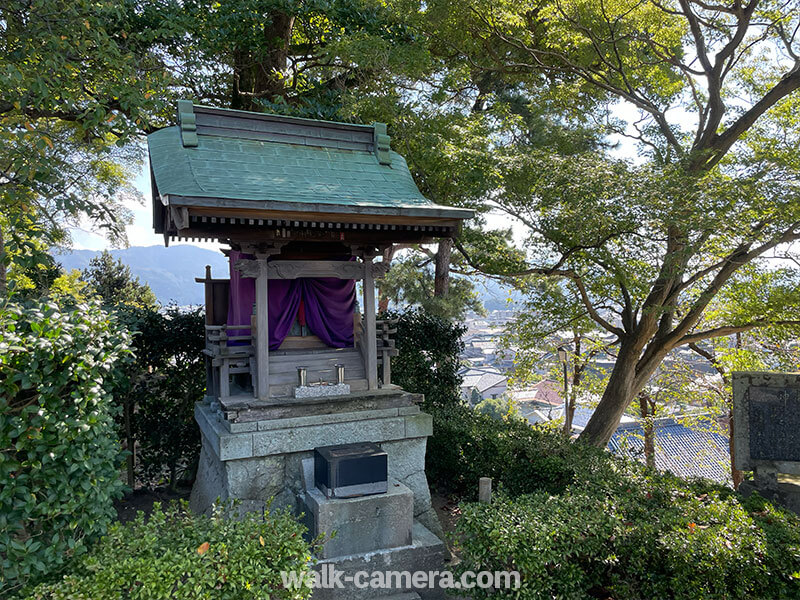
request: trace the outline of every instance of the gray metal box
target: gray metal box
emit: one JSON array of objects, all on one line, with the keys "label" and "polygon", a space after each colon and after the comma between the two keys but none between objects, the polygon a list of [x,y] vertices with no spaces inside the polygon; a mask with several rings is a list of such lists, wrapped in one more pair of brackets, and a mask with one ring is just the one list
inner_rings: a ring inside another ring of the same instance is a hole
[{"label": "gray metal box", "polygon": [[314,448],[314,484],[327,498],[344,498],[386,493],[388,485],[388,455],[375,443],[359,443]]}]

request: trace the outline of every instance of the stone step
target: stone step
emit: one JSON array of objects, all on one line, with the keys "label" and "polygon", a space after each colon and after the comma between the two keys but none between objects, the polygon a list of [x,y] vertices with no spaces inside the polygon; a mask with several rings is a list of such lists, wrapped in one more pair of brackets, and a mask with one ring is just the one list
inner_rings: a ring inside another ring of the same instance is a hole
[{"label": "stone step", "polygon": [[[335,531],[336,535],[326,540],[320,551],[320,558],[330,558],[410,545],[412,538],[413,510],[413,492],[404,485],[390,479],[386,493],[349,498],[328,499],[316,488],[307,489],[303,496],[303,512],[307,517],[306,522],[312,537],[330,534]],[[303,460],[304,479],[313,481],[313,460]]]},{"label": "stone step", "polygon": [[[314,568],[320,572],[331,565],[336,571],[344,574],[343,578],[352,577],[361,570],[369,574],[377,571],[388,572],[442,571],[446,552],[444,543],[419,522],[415,521],[412,528],[412,543],[406,546],[320,560]],[[313,593],[312,600],[401,600],[417,598],[424,600],[443,600],[445,596],[443,589],[359,589],[353,585],[346,585],[342,588],[317,588]]]}]

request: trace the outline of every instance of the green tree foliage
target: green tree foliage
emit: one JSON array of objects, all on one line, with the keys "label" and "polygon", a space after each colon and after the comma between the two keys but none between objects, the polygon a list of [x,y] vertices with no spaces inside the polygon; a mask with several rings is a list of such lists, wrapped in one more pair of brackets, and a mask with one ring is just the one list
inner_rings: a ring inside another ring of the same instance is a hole
[{"label": "green tree foliage", "polygon": [[94,303],[66,310],[51,302],[38,302],[27,308],[8,302],[0,311],[0,479],[3,483],[0,496],[0,592],[4,595],[44,577],[86,550],[88,543],[102,536],[115,517],[113,501],[123,490],[119,475],[122,458],[113,417],[115,411],[110,393],[120,364],[129,354],[130,337]]},{"label": "green tree foliage", "polygon": [[[617,160],[608,152],[556,152],[516,146],[496,152],[502,184],[489,200],[528,231],[527,252],[485,263],[512,273],[562,279],[582,302],[585,314],[617,340],[618,357],[599,405],[581,438],[602,447],[618,425],[620,416],[671,350],[691,343],[761,327],[797,324],[795,295],[765,289],[763,274],[770,254],[787,252],[791,242],[800,239],[800,219],[797,112],[800,85],[799,8],[773,0],[729,4],[684,0],[672,2],[585,1],[485,2],[456,3],[445,0],[430,5],[430,14],[465,31],[452,42],[509,75],[527,95],[541,94],[543,77],[550,81],[549,97],[561,97],[577,120],[592,118],[609,140],[632,139],[641,153],[638,162]],[[747,310],[715,321],[706,318],[718,299],[733,290],[740,299],[770,298],[770,311],[757,317]],[[480,265],[491,244],[481,240],[471,250],[473,263]]]},{"label": "green tree foliage", "polygon": [[[565,434],[570,435],[572,431],[572,419],[579,402],[585,405],[590,403],[592,396],[606,384],[607,373],[596,365],[597,358],[613,356],[613,340],[587,314],[580,298],[563,282],[525,278],[517,281],[517,288],[526,292],[525,301],[515,320],[509,324],[504,342],[506,346],[514,345],[515,351],[513,379],[518,385],[542,378],[539,374],[544,366],[549,368],[546,377],[558,381],[560,391],[566,387],[564,429]],[[560,352],[565,352],[566,370]]]},{"label": "green tree foliage", "polygon": [[[0,87],[4,92],[0,104],[0,154],[3,158],[0,182],[0,210],[7,220],[0,225],[0,294],[5,292],[5,270],[15,253],[3,252],[6,237],[18,248],[37,236],[46,246],[63,241],[66,227],[88,221],[116,240],[124,239],[124,225],[130,217],[121,200],[136,195],[130,182],[142,160],[141,146],[130,143],[162,108],[161,92],[167,76],[151,49],[170,23],[158,23],[158,30],[142,25],[134,5],[128,3],[50,0],[23,1],[11,0],[0,7]],[[32,220],[32,226],[24,226],[26,219]]]},{"label": "green tree foliage", "polygon": [[225,514],[217,514],[210,517],[192,514],[185,505],[172,504],[165,510],[157,503],[147,520],[142,512],[131,522],[112,526],[107,536],[86,555],[74,563],[60,580],[38,586],[27,597],[33,600],[56,600],[66,598],[90,598],[94,600],[116,600],[127,597],[149,600],[204,600],[211,597],[226,600],[252,600],[268,598],[279,600],[301,600],[310,596],[310,586],[300,586],[296,589],[285,587],[281,578],[281,571],[295,571],[300,577],[309,571],[310,548],[303,538],[304,529],[290,513],[281,511],[273,514],[246,513],[234,519]]},{"label": "green tree foliage", "polygon": [[161,310],[151,289],[132,275],[129,267],[106,251],[91,260],[83,275],[88,291],[99,297],[106,309],[114,312],[133,335],[134,360],[126,364],[126,378],[118,383],[115,396],[122,409],[119,417],[120,433],[131,453],[128,459],[128,484],[133,487],[137,482],[147,485],[159,485],[166,482],[172,489],[182,480],[191,480],[194,476],[200,444],[199,432],[194,419],[194,404],[202,399],[205,389],[205,365],[203,359],[205,322],[202,310],[182,310],[173,304]]},{"label": "green tree foliage", "polygon": [[427,249],[423,248],[418,251],[411,252],[400,258],[394,260],[385,278],[378,282],[382,310],[388,308],[390,302],[396,307],[415,307],[428,314],[438,316],[446,319],[463,321],[467,311],[484,312],[484,308],[471,282],[466,277],[450,277],[447,295],[436,294],[435,269],[430,265],[435,259],[434,253]]},{"label": "green tree foliage", "polygon": [[108,251],[103,251],[101,254],[91,259],[88,268],[83,271],[83,279],[87,282],[89,289],[101,298],[104,305],[110,307],[119,308],[126,306],[155,309],[157,302],[155,295],[147,284],[142,284],[137,277],[133,276],[129,267],[119,259],[115,261]]},{"label": "green tree foliage", "polygon": [[188,2],[153,5],[143,8],[149,21],[171,21],[183,32],[164,45],[163,50],[170,58],[166,66],[174,81],[176,92],[191,95],[195,100],[239,109],[272,112],[317,118],[340,118],[339,112],[350,96],[372,96],[380,103],[382,94],[390,107],[397,95],[391,84],[401,74],[413,75],[424,69],[428,60],[424,45],[408,27],[401,4],[378,2],[374,0],[344,0],[291,3],[277,1],[239,0],[223,3],[194,0]]},{"label": "green tree foliage", "polygon": [[464,347],[461,339],[466,329],[461,325],[417,309],[409,309],[402,312],[383,313],[382,318],[397,319],[397,333],[395,337],[399,355],[392,360],[392,381],[411,393],[421,393],[425,395],[424,407],[428,409],[439,406],[448,406],[461,403],[459,388],[462,379],[458,373],[460,366],[460,355]]},{"label": "green tree foliage", "polygon": [[477,411],[497,419],[501,419],[515,415],[516,409],[512,400],[507,396],[504,395],[496,398],[488,398],[477,403],[474,408]]},{"label": "green tree foliage", "polygon": [[476,388],[472,388],[470,395],[470,404],[474,407],[482,401],[482,397],[480,393]]}]

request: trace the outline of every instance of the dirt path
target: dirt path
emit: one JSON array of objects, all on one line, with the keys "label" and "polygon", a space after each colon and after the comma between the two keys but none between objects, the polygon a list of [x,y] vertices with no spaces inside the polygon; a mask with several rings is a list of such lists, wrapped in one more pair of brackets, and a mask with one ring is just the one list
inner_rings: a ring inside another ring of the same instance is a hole
[{"label": "dirt path", "polygon": [[188,488],[180,488],[176,491],[172,491],[167,488],[157,488],[153,489],[141,488],[128,493],[122,498],[115,502],[115,507],[117,511],[119,521],[124,523],[131,520],[141,511],[148,515],[152,512],[154,502],[160,502],[164,505],[168,504],[171,500],[188,499],[191,490]]}]

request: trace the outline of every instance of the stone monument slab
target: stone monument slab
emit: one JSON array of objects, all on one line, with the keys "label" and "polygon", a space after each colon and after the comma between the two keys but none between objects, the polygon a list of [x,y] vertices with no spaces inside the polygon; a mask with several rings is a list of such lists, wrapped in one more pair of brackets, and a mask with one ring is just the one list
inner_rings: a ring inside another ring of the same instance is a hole
[{"label": "stone monument slab", "polygon": [[759,372],[738,372],[733,374],[734,408],[734,446],[735,468],[746,471],[755,470],[759,467],[773,469],[786,473],[800,474],[800,374],[767,373]]},{"label": "stone monument slab", "polygon": [[734,466],[741,471],[753,471],[753,480],[742,482],[738,490],[746,495],[754,491],[797,512],[800,507],[800,484],[783,481],[787,475],[800,475],[800,374],[753,372],[738,372],[732,374],[733,392],[733,434]]}]

